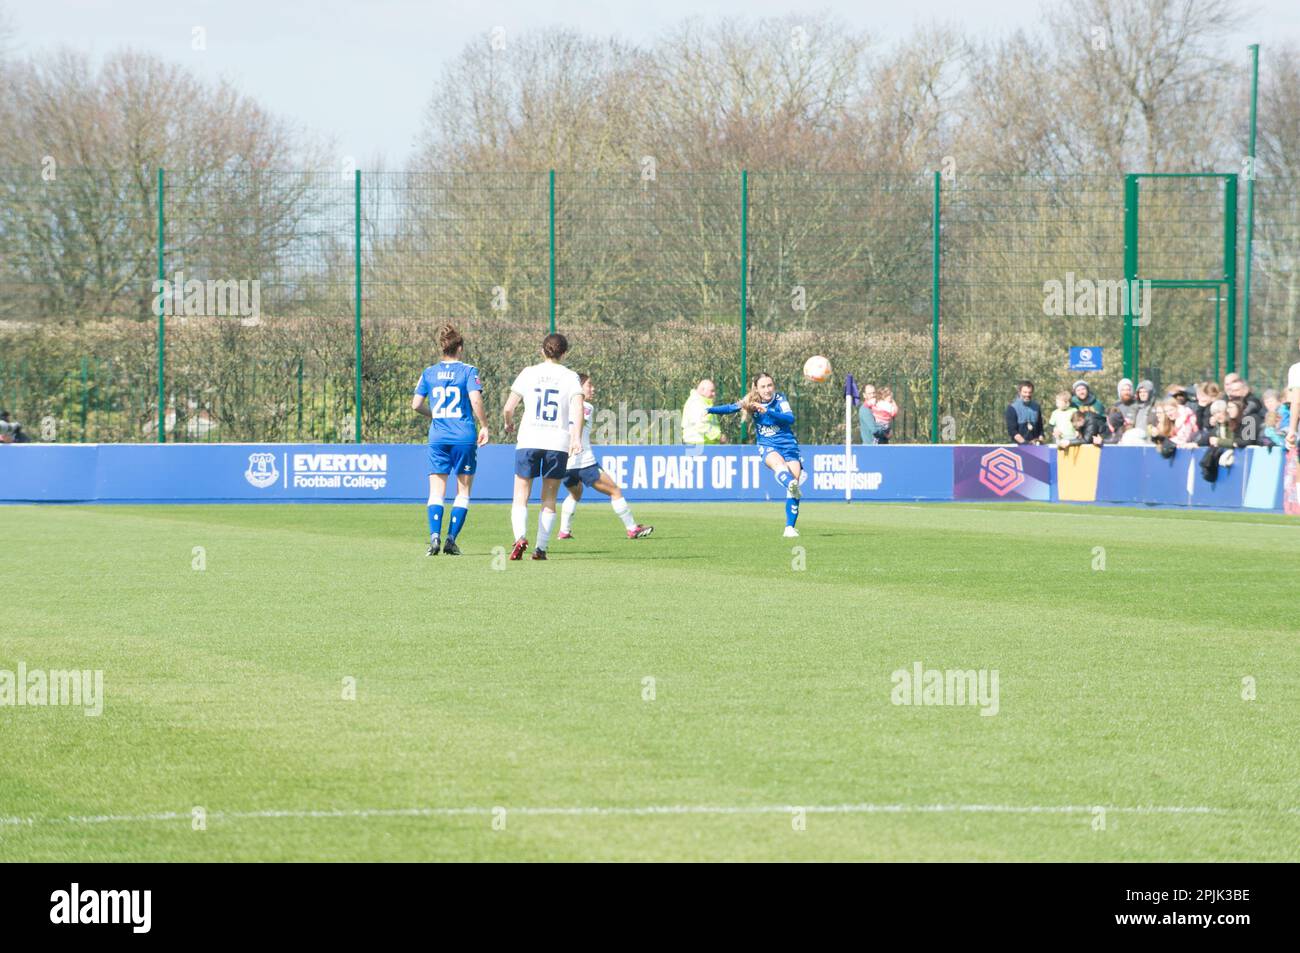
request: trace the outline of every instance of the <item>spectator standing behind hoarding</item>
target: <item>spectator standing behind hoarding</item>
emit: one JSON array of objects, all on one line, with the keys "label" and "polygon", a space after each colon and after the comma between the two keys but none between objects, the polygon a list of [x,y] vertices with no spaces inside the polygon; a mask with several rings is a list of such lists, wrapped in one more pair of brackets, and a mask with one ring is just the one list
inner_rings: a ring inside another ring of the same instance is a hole
[{"label": "spectator standing behind hoarding", "polygon": [[1193,409],[1197,419],[1198,430],[1202,432],[1209,430],[1212,405],[1221,397],[1222,391],[1218,384],[1213,381],[1197,383],[1195,390],[1196,396],[1196,404]]},{"label": "spectator standing behind hoarding", "polygon": [[708,407],[712,405],[716,392],[714,382],[709,379],[702,379],[688,397],[682,412],[682,427],[683,443],[693,445],[713,445],[726,442],[720,425],[716,417],[708,414]]},{"label": "spectator standing behind hoarding", "polygon": [[1280,410],[1276,409],[1268,412],[1265,417],[1264,440],[1265,445],[1284,448],[1286,444],[1285,437],[1285,430],[1282,424]]},{"label": "spectator standing behind hoarding", "polygon": [[1174,425],[1178,415],[1177,409],[1169,409],[1169,404],[1176,408],[1178,403],[1172,399],[1165,403],[1155,405],[1152,422],[1148,426],[1148,436],[1150,440],[1164,457],[1169,457],[1173,455],[1176,449],[1173,442]]},{"label": "spectator standing behind hoarding", "polygon": [[1104,419],[1106,411],[1103,402],[1091,392],[1089,385],[1084,380],[1077,380],[1072,386],[1073,396],[1070,403],[1072,407],[1096,414]]},{"label": "spectator standing behind hoarding", "polygon": [[0,414],[0,443],[23,443],[30,442],[30,438],[23,429],[21,423],[12,420],[9,410],[2,410]]},{"label": "spectator standing behind hoarding", "polygon": [[892,421],[897,416],[899,409],[893,398],[891,387],[886,386],[879,389],[879,396],[874,405],[872,411],[877,423],[883,430],[878,437],[879,443],[888,443],[892,437]]},{"label": "spectator standing behind hoarding", "polygon": [[1125,421],[1125,425],[1118,435],[1118,444],[1128,446],[1148,446],[1152,444],[1151,427],[1155,420],[1154,384],[1148,380],[1144,380],[1139,383],[1132,405],[1132,422]]},{"label": "spectator standing behind hoarding", "polygon": [[1147,435],[1148,427],[1154,420],[1154,412],[1157,402],[1153,382],[1149,380],[1141,380],[1137,388],[1137,402],[1138,408],[1135,417],[1134,427],[1140,434]]},{"label": "spectator standing behind hoarding", "polygon": [[1117,386],[1117,403],[1113,405],[1108,413],[1108,419],[1114,440],[1118,441],[1123,434],[1134,426],[1136,416],[1138,408],[1133,385],[1131,379],[1125,378],[1120,380]]},{"label": "spectator standing behind hoarding", "polygon": [[1247,445],[1262,442],[1265,425],[1264,421],[1266,412],[1263,403],[1251,390],[1249,383],[1238,375],[1234,375],[1233,379],[1225,387],[1228,397],[1241,405],[1241,420],[1240,433]]},{"label": "spectator standing behind hoarding", "polygon": [[1104,418],[1098,414],[1076,408],[1072,413],[1071,422],[1076,432],[1074,438],[1058,440],[1057,445],[1060,449],[1076,446],[1092,445],[1101,446],[1107,426]]},{"label": "spectator standing behind hoarding", "polygon": [[1031,381],[1023,380],[1017,384],[1017,396],[1008,406],[1004,415],[1008,436],[1011,442],[1018,444],[1034,444],[1041,443],[1043,437],[1044,425],[1041,409],[1037,402],[1033,401],[1034,386]]},{"label": "spectator standing behind hoarding", "polygon": [[867,384],[862,387],[860,404],[858,413],[862,442],[867,445],[874,445],[879,442],[878,438],[884,429],[876,422],[873,410],[876,400],[876,393],[874,385]]},{"label": "spectator standing behind hoarding", "polygon": [[892,421],[898,412],[898,408],[892,397],[892,391],[888,388],[881,388],[878,396],[875,386],[868,384],[862,388],[862,401],[859,410],[860,429],[864,445],[887,444],[891,435]]},{"label": "spectator standing behind hoarding", "polygon": [[1172,457],[1177,449],[1196,447],[1196,426],[1195,413],[1173,397],[1155,405],[1153,416],[1153,423],[1148,426],[1148,433],[1151,440],[1165,458]]},{"label": "spectator standing behind hoarding", "polygon": [[1051,435],[1053,442],[1059,443],[1063,440],[1067,442],[1076,438],[1076,431],[1072,422],[1072,418],[1075,412],[1070,407],[1070,394],[1066,392],[1059,392],[1055,398],[1056,408],[1049,418],[1048,425],[1051,429]]},{"label": "spectator standing behind hoarding", "polygon": [[1212,405],[1209,430],[1201,434],[1199,443],[1210,448],[1201,461],[1201,472],[1207,482],[1216,482],[1220,466],[1231,466],[1235,458],[1235,449],[1246,446],[1247,442],[1241,434],[1242,405],[1236,401],[1226,401],[1219,399]]},{"label": "spectator standing behind hoarding", "polygon": [[1264,422],[1265,426],[1264,433],[1266,445],[1285,447],[1285,431],[1287,422],[1284,415],[1286,391],[1280,397],[1276,390],[1268,389],[1262,394],[1262,398],[1265,414]]},{"label": "spectator standing behind hoarding", "polygon": [[1275,389],[1266,389],[1262,395],[1262,400],[1266,414],[1280,411],[1283,403],[1283,399]]}]

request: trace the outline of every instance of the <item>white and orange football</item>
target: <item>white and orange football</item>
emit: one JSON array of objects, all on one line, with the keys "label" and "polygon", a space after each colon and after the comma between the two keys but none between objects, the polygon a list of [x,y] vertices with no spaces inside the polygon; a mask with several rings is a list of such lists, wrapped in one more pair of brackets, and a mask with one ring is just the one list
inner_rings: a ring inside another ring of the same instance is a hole
[{"label": "white and orange football", "polygon": [[807,381],[815,383],[823,383],[829,380],[832,374],[831,364],[826,357],[818,355],[808,358],[803,367],[803,375]]}]

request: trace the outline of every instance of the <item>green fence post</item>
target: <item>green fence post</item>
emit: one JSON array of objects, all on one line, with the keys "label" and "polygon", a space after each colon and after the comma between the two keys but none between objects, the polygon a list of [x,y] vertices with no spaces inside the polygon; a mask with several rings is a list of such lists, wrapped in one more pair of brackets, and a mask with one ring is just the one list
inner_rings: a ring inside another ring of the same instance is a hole
[{"label": "green fence post", "polygon": [[556,333],[556,223],[555,200],[555,170],[550,169],[548,179],[548,222],[549,244],[549,325],[550,333]]},{"label": "green fence post", "polygon": [[297,436],[300,441],[302,437],[303,413],[303,362],[300,355],[297,364]]},{"label": "green fence post", "polygon": [[[157,341],[158,361],[157,428],[157,442],[162,443],[166,442],[165,421],[165,319],[166,306],[159,307]],[[160,166],[157,171],[157,275],[159,281],[165,281],[164,240],[165,230],[164,195],[164,169]]]},{"label": "green fence post", "polygon": [[1226,366],[1229,373],[1237,371],[1236,352],[1236,323],[1237,263],[1236,259],[1238,178],[1236,174],[1225,175],[1224,280],[1228,283],[1226,325]]},{"label": "green fence post", "polygon": [[1138,254],[1138,175],[1128,173],[1125,177],[1124,207],[1125,213],[1124,250],[1124,270],[1127,293],[1122,296],[1124,309],[1123,346],[1123,358],[1124,376],[1132,380],[1135,376],[1136,350],[1136,336],[1133,324],[1133,292],[1136,287]]},{"label": "green fence post", "polygon": [[86,435],[88,419],[88,362],[87,358],[83,356],[81,360],[80,376],[81,384],[81,442],[86,442]]},{"label": "green fence post", "polygon": [[354,327],[355,361],[354,420],[354,443],[362,443],[362,260],[361,239],[362,235],[361,216],[362,212],[361,199],[361,169],[356,169],[354,180],[354,272],[355,288]]},{"label": "green fence post", "polygon": [[1220,368],[1221,360],[1220,348],[1221,328],[1221,303],[1223,299],[1223,289],[1218,287],[1215,291],[1215,299],[1214,347],[1213,351],[1214,357],[1214,380],[1221,380]]},{"label": "green fence post", "polygon": [[939,374],[940,364],[939,349],[940,299],[940,227],[941,173],[936,170],[933,179],[932,223],[933,242],[932,259],[932,292],[931,417],[930,426],[932,443],[939,442],[939,397],[940,393]]},{"label": "green fence post", "polygon": [[[748,170],[742,170],[741,177],[740,240],[740,283],[739,287],[741,384],[742,392],[746,392],[748,388],[747,349],[747,270],[748,260],[747,249],[748,227]],[[741,422],[741,442],[747,442],[747,423]]]},{"label": "green fence post", "polygon": [[1253,246],[1254,200],[1256,169],[1256,127],[1259,45],[1252,44],[1249,48],[1252,60],[1249,147],[1246,190],[1247,194],[1244,277],[1242,311],[1241,375],[1245,378],[1249,378],[1250,305]]}]

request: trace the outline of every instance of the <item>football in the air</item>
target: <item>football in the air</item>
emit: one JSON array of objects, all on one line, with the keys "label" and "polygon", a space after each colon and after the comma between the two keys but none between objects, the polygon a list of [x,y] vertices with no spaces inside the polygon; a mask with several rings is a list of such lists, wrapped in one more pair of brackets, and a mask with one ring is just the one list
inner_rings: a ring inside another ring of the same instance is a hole
[{"label": "football in the air", "polygon": [[832,372],[831,364],[827,358],[819,355],[808,358],[803,367],[803,374],[806,380],[815,383],[824,383],[830,379]]}]

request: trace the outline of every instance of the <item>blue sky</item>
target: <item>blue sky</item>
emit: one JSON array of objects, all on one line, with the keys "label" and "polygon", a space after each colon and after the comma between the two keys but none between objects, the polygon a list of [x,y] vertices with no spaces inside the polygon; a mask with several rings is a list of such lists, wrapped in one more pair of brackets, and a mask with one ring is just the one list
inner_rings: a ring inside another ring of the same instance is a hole
[{"label": "blue sky", "polygon": [[[644,41],[688,16],[778,17],[809,8],[792,0],[635,0],[623,2],[485,0],[461,4],[411,0],[41,0],[0,0],[16,28],[19,52],[36,52],[64,45],[98,55],[128,45],[192,67],[202,75],[226,78],[275,113],[336,141],[339,156],[354,156],[363,167],[379,153],[393,166],[403,162],[419,129],[423,110],[441,70],[470,39],[500,26],[509,34],[547,25],[568,25],[588,33]],[[920,24],[946,21],[983,36],[1039,22],[1041,0],[910,0],[905,5],[839,0],[814,5],[890,43]],[[1300,4],[1292,0],[1256,0],[1248,26],[1235,38],[1247,63],[1246,43],[1262,41],[1265,70],[1269,44],[1284,40],[1300,43]],[[194,27],[205,30],[206,51],[191,48]]]}]

